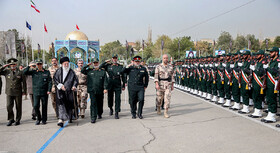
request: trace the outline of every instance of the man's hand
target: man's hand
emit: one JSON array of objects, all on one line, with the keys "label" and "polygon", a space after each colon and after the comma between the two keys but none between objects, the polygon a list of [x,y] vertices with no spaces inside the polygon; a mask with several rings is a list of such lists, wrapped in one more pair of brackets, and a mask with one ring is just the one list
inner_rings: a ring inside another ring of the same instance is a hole
[{"label": "man's hand", "polygon": [[159,90],[160,88],[160,87],[157,81],[156,84],[156,89]]},{"label": "man's hand", "polygon": [[47,92],[48,96],[51,92]]},{"label": "man's hand", "polygon": [[144,90],[148,89],[146,88],[148,87],[144,87]]},{"label": "man's hand", "polygon": [[91,63],[88,63],[87,66],[88,66],[92,65],[92,61]]},{"label": "man's hand", "polygon": [[125,88],[125,87],[123,87],[122,89],[124,92]]},{"label": "man's hand", "polygon": [[28,94],[26,94],[26,93],[22,93],[23,96]]},{"label": "man's hand", "polygon": [[109,90],[104,90],[104,93],[105,95],[108,91]]},{"label": "man's hand", "polygon": [[11,64],[7,64],[2,67],[7,67]]},{"label": "man's hand", "polygon": [[110,59],[105,61],[106,63],[110,63],[112,61]]},{"label": "man's hand", "polygon": [[76,87],[75,86],[71,88],[73,89],[71,90],[76,91]]},{"label": "man's hand", "polygon": [[171,87],[171,91],[175,90],[174,89],[174,85],[172,83]]},{"label": "man's hand", "polygon": [[66,87],[65,89],[64,85],[60,88],[64,91],[66,91]]}]

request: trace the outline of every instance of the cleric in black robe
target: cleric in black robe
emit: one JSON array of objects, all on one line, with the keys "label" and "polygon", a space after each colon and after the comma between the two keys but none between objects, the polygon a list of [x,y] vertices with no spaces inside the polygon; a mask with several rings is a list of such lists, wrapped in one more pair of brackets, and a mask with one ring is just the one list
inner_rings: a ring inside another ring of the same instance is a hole
[{"label": "cleric in black robe", "polygon": [[72,121],[73,113],[76,112],[76,116],[77,115],[76,108],[76,93],[75,93],[78,83],[78,79],[74,71],[70,68],[69,63],[69,59],[68,57],[64,57],[59,60],[62,65],[55,73],[53,78],[56,89],[57,100],[58,118],[59,120],[57,125],[63,127],[64,123],[64,121],[69,120],[70,120],[70,124]]}]

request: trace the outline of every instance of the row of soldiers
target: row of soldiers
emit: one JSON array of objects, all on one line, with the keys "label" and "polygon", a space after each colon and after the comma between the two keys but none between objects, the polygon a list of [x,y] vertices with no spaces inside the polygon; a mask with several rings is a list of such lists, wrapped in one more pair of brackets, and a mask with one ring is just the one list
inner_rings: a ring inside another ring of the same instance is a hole
[{"label": "row of soldiers", "polygon": [[[265,50],[260,50],[254,54],[249,50],[244,50],[241,54],[240,50],[233,54],[230,53],[221,55],[196,58],[189,58],[185,59],[185,63],[182,61],[176,61],[176,65],[174,68],[176,87],[221,105],[224,107],[228,107],[233,110],[238,110],[239,113],[244,114],[250,114],[247,116],[254,118],[262,118],[262,108],[263,110],[265,101],[269,107],[264,112],[268,113],[266,117],[260,120],[263,122],[268,123],[276,122],[277,104],[277,96],[280,89],[279,74],[280,63],[279,56],[279,47],[274,47],[268,50],[270,54],[265,54]],[[254,107],[253,113],[250,110],[250,106]],[[275,126],[280,127],[280,123]]]}]

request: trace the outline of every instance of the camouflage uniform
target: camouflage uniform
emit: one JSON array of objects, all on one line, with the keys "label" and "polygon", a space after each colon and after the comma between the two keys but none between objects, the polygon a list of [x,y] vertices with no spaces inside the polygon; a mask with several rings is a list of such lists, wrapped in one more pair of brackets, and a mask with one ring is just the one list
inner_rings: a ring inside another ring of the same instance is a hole
[{"label": "camouflage uniform", "polygon": [[173,72],[173,67],[170,65],[165,66],[162,64],[160,64],[156,67],[155,72],[155,77],[154,82],[158,82],[158,83],[161,89],[157,90],[157,97],[158,101],[157,102],[157,106],[160,107],[162,103],[162,102],[164,98],[164,107],[165,109],[169,108],[171,96],[171,89],[172,83],[174,83],[175,82]]},{"label": "camouflage uniform", "polygon": [[78,77],[79,83],[78,87],[77,88],[77,99],[78,105],[80,109],[81,113],[80,115],[83,117],[84,117],[84,112],[87,107],[87,100],[88,96],[87,91],[87,85],[86,87],[87,81],[87,76],[81,73],[81,69],[78,68],[74,70],[77,77]]},{"label": "camouflage uniform", "polygon": [[52,66],[53,67],[49,67],[49,69],[48,69],[51,75],[52,81],[52,85],[51,94],[50,95],[53,108],[56,114],[56,118],[58,115],[58,113],[56,105],[56,99],[55,86],[53,81],[53,77],[56,71],[59,67],[56,68]]}]

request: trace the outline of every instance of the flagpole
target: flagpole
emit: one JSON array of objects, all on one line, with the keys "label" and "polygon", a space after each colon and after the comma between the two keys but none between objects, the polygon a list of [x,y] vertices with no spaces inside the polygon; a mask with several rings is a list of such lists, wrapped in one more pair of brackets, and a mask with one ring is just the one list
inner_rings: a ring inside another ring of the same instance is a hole
[{"label": "flagpole", "polygon": [[44,68],[45,60],[45,53],[44,49],[45,45],[44,47],[45,35],[44,37],[45,31],[45,22],[44,24],[43,37],[43,51],[42,49],[43,52],[43,56],[42,54],[43,58],[43,66]]},{"label": "flagpole", "polygon": [[[30,31],[31,31],[31,45],[32,57],[32,61],[34,61],[34,56],[33,43],[33,36],[32,27]],[[32,9],[30,6],[30,13],[31,21],[31,25],[33,25],[32,22],[32,12],[31,14]]]}]

